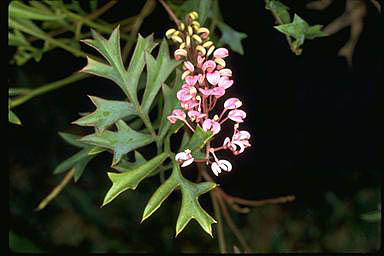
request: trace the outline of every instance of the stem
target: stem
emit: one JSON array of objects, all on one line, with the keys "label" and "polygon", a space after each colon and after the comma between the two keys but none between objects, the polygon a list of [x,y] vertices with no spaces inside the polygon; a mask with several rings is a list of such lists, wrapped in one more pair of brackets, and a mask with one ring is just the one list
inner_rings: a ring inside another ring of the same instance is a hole
[{"label": "stem", "polygon": [[85,19],[91,20],[95,19],[104,13],[116,4],[117,2],[116,0],[112,0],[108,2],[103,6],[99,8],[92,13],[84,17],[87,18]]},{"label": "stem", "polygon": [[132,26],[130,35],[130,39],[128,39],[123,49],[122,54],[122,59],[124,60],[128,57],[129,53],[131,50],[135,41],[136,41],[137,35],[140,28],[144,19],[152,13],[156,4],[155,0],[147,0],[139,14],[139,15],[136,16],[136,20]]},{"label": "stem", "polygon": [[65,85],[81,80],[90,76],[90,74],[80,73],[75,73],[65,78],[39,87],[30,91],[24,95],[16,98],[16,99],[11,101],[10,104],[10,108],[12,108],[22,104],[30,99],[34,97],[59,88]]},{"label": "stem", "polygon": [[215,192],[211,190],[210,192],[210,196],[213,204],[214,213],[217,220],[217,225],[218,241],[220,252],[221,253],[226,253],[226,249],[224,233],[222,220],[220,210],[216,193]]},{"label": "stem", "polygon": [[232,196],[227,194],[223,191],[220,191],[220,192],[225,199],[229,202],[231,203],[234,202],[244,205],[249,206],[261,206],[269,204],[275,204],[291,202],[291,201],[295,200],[295,196],[293,195],[269,199],[259,200],[249,200],[237,197]]},{"label": "stem", "polygon": [[75,171],[75,170],[73,167],[65,176],[61,182],[55,187],[47,197],[43,199],[35,210],[36,211],[38,211],[44,209],[49,203],[51,201],[59,194],[68,183],[74,175]]},{"label": "stem", "polygon": [[181,22],[180,21],[173,12],[171,8],[162,0],[159,0],[159,1],[163,6],[165,10],[166,10],[168,14],[176,24],[177,25],[179,25]]}]

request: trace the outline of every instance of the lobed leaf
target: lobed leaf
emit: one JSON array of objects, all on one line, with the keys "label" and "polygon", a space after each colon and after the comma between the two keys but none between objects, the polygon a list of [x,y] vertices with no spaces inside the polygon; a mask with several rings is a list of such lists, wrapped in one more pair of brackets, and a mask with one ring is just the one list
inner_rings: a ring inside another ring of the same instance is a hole
[{"label": "lobed leaf", "polygon": [[217,24],[222,33],[222,35],[220,39],[220,43],[228,44],[230,48],[234,51],[242,55],[244,54],[244,51],[242,46],[241,41],[247,37],[247,34],[234,30],[234,29],[223,22],[218,20]]},{"label": "lobed leaf", "polygon": [[97,108],[94,112],[87,115],[73,122],[75,124],[82,126],[94,126],[97,132],[101,132],[111,125],[115,123],[115,122],[128,116],[136,115],[137,114],[135,106],[131,103],[123,101],[107,100],[97,97],[93,96],[89,96],[92,101]]},{"label": "lobed leaf", "polygon": [[167,116],[171,114],[173,110],[177,106],[179,102],[176,96],[178,90],[179,91],[180,90],[183,83],[183,81],[181,78],[181,72],[180,70],[176,70],[176,77],[175,79],[173,88],[171,88],[165,84],[162,85],[162,91],[164,99],[164,105],[161,117],[159,132],[159,140],[162,141],[165,136],[171,125],[171,123],[167,120]]},{"label": "lobed leaf", "polygon": [[161,165],[164,160],[170,155],[164,152],[159,155],[137,167],[137,168],[132,170],[128,172],[120,173],[108,173],[108,176],[112,182],[112,186],[107,193],[104,199],[102,207],[110,202],[120,194],[128,189],[135,189],[141,181],[160,165]]},{"label": "lobed leaf", "polygon": [[282,24],[290,23],[291,21],[290,16],[288,11],[289,9],[289,7],[288,7],[280,2],[281,1],[273,0],[267,0],[265,8],[269,10],[280,20]]},{"label": "lobed leaf", "polygon": [[117,165],[113,166],[113,168],[122,172],[130,171],[136,168],[141,165],[147,161],[138,151],[134,151],[135,159],[135,161],[133,162],[128,161],[124,159],[121,159],[121,160]]},{"label": "lobed leaf", "polygon": [[123,155],[133,150],[138,148],[149,144],[153,142],[154,138],[150,135],[145,134],[134,130],[129,127],[124,121],[120,120],[116,122],[117,132],[113,132],[105,129],[102,133],[96,133],[85,136],[80,141],[93,145],[113,150],[113,157],[112,166],[117,164],[121,159]]},{"label": "lobed leaf", "polygon": [[158,55],[156,60],[149,52],[145,52],[145,59],[147,70],[147,82],[144,93],[141,105],[144,113],[148,113],[153,102],[162,85],[171,73],[181,62],[170,58],[168,46],[167,42],[164,38],[161,43]]}]

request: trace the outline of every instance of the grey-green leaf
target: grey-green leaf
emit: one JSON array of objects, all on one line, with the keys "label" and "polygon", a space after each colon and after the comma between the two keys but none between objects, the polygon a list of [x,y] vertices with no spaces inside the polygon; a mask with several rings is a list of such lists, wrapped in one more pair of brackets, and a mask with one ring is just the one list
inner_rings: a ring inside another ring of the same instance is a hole
[{"label": "grey-green leaf", "polygon": [[69,158],[62,162],[54,169],[53,174],[58,174],[66,171],[73,167],[75,164],[81,161],[90,157],[88,154],[90,148],[85,148]]},{"label": "grey-green leaf", "polygon": [[161,154],[146,162],[132,171],[121,173],[108,173],[109,178],[112,182],[112,186],[107,193],[104,199],[103,206],[110,202],[120,194],[128,189],[135,189],[142,180],[160,165],[161,165],[164,160],[168,157],[167,153],[163,152]]},{"label": "grey-green leaf", "polygon": [[72,123],[83,126],[93,126],[96,128],[97,132],[101,132],[108,127],[113,124],[117,121],[131,115],[137,115],[136,109],[133,104],[123,101],[107,100],[97,97],[93,96],[89,96],[90,98],[97,108],[94,112],[83,117]]},{"label": "grey-green leaf", "polygon": [[242,55],[244,54],[244,51],[242,46],[241,41],[247,37],[246,33],[239,32],[235,30],[231,27],[224,23],[225,22],[218,21],[217,25],[221,31],[222,35],[220,39],[220,43],[228,44],[230,48],[234,51]]},{"label": "grey-green leaf", "polygon": [[8,8],[10,17],[11,16],[18,17],[25,19],[36,20],[54,20],[63,19],[64,17],[63,15],[59,15],[42,9],[39,9],[29,6],[26,5],[21,2],[17,1],[11,1]]},{"label": "grey-green leaf", "polygon": [[279,1],[275,0],[267,0],[265,8],[271,11],[278,20],[283,24],[290,23],[291,21],[290,16],[288,11],[289,9],[287,6],[283,4]]},{"label": "grey-green leaf", "polygon": [[183,150],[188,149],[192,151],[191,154],[195,157],[201,158],[201,153],[200,151],[205,145],[207,143],[212,139],[213,139],[213,135],[211,131],[206,132],[199,126],[201,125],[197,125],[195,129],[195,131],[188,143],[181,149]]},{"label": "grey-green leaf", "polygon": [[147,145],[154,141],[154,138],[150,135],[145,134],[134,130],[129,127],[124,121],[120,120],[116,122],[117,132],[113,132],[105,129],[102,133],[96,133],[88,135],[82,138],[81,141],[89,144],[111,149],[114,153],[113,157],[112,166],[117,164],[120,160],[124,154],[143,146]]}]

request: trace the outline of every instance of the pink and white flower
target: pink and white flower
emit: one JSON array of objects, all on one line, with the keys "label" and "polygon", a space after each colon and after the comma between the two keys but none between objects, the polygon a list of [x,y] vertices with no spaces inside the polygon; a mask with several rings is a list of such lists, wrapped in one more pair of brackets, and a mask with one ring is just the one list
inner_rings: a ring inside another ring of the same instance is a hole
[{"label": "pink and white flower", "polygon": [[230,110],[238,108],[242,106],[242,102],[237,98],[231,98],[227,99],[224,103],[224,108],[226,109],[230,109]]},{"label": "pink and white flower", "polygon": [[228,114],[228,118],[238,123],[242,123],[244,118],[246,117],[246,112],[245,112],[242,110],[234,109],[236,110],[231,110]]},{"label": "pink and white flower", "polygon": [[184,167],[189,165],[194,162],[194,159],[191,153],[191,150],[187,149],[183,152],[178,152],[180,153],[176,154],[175,159],[177,161],[181,164],[181,167]]},{"label": "pink and white flower", "polygon": [[210,131],[212,131],[213,134],[215,134],[219,133],[221,129],[221,125],[217,122],[211,119],[206,119],[203,123],[202,127],[205,132]]},{"label": "pink and white flower", "polygon": [[229,161],[225,160],[218,160],[217,162],[213,162],[211,165],[211,169],[216,176],[218,176],[219,172],[220,174],[222,169],[223,170],[229,172],[232,170],[232,165]]},{"label": "pink and white flower", "polygon": [[217,58],[224,58],[228,56],[229,54],[227,49],[225,48],[219,48],[215,50],[213,54],[214,57]]},{"label": "pink and white flower", "polygon": [[206,114],[204,114],[198,111],[192,110],[190,111],[188,111],[188,115],[191,121],[194,122],[192,121],[200,122],[200,120],[204,118],[205,116],[206,118]]},{"label": "pink and white flower", "polygon": [[173,124],[175,124],[177,120],[185,121],[186,115],[184,112],[184,111],[178,109],[174,109],[173,112],[166,118]]},{"label": "pink and white flower", "polygon": [[220,77],[218,84],[218,86],[223,88],[226,89],[227,89],[232,86],[232,85],[234,81],[229,79],[227,76],[224,76]]},{"label": "pink and white flower", "polygon": [[209,71],[206,75],[206,77],[208,81],[211,85],[217,85],[220,79],[220,73],[217,71],[216,71],[209,73]]}]

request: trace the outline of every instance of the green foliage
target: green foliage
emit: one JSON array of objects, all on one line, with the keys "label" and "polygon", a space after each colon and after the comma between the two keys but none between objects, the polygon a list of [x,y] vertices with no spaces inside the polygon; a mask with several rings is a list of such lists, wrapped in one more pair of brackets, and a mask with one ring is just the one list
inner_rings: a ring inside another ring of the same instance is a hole
[{"label": "green foliage", "polygon": [[148,113],[151,105],[152,104],[162,85],[168,77],[173,70],[182,62],[169,58],[169,53],[167,41],[164,38],[161,43],[158,55],[156,60],[149,52],[145,52],[145,59],[147,70],[147,85],[146,85],[141,105],[144,113]]},{"label": "green foliage", "polygon": [[278,23],[282,24],[286,24],[291,22],[290,16],[288,11],[289,9],[289,7],[288,7],[280,2],[281,1],[273,0],[266,0],[266,4],[265,8],[271,11],[276,18]]},{"label": "green foliage", "polygon": [[112,166],[117,164],[123,156],[131,151],[149,144],[153,142],[154,140],[153,136],[138,132],[129,127],[124,121],[120,120],[115,123],[117,128],[117,132],[113,132],[108,130],[104,130],[103,132],[91,134],[84,137],[79,140],[81,141],[90,144],[109,149],[113,150],[113,157]]},{"label": "green foliage", "polygon": [[12,111],[9,108],[8,110],[8,118],[9,122],[10,122],[14,124],[21,125],[21,122],[17,115]]},{"label": "green foliage", "polygon": [[[101,149],[98,147],[93,146],[82,143],[79,141],[80,137],[72,134],[62,133],[58,134],[68,143],[72,145],[83,149],[69,158],[63,161],[54,169],[53,174],[57,174],[62,173],[69,170],[73,168],[74,170],[74,181],[77,182],[83,173],[89,161],[93,159],[98,153],[105,151],[105,149]],[[89,153],[94,152],[91,154]]]},{"label": "green foliage", "polygon": [[241,40],[245,39],[247,36],[245,33],[239,32],[235,30],[234,29],[223,22],[218,22],[217,24],[222,33],[222,35],[220,39],[220,43],[227,44],[234,51],[242,55],[244,54],[244,51],[241,42]]},{"label": "green foliage", "polygon": [[200,150],[212,139],[213,139],[213,135],[211,131],[206,132],[199,126],[201,125],[197,125],[194,133],[192,136],[186,144],[181,150],[190,149],[191,151],[192,156],[199,158],[200,154]]},{"label": "green foliage", "polygon": [[132,116],[137,114],[136,109],[133,104],[128,102],[122,101],[107,100],[97,97],[93,96],[89,96],[90,98],[97,108],[94,112],[83,117],[72,123],[83,126],[94,126],[97,132],[101,132],[108,127],[117,121],[124,118],[128,116]]},{"label": "green foliage", "polygon": [[19,17],[24,19],[39,20],[54,20],[63,19],[64,17],[63,15],[57,12],[55,13],[52,12],[47,9],[43,9],[25,5],[21,2],[17,1],[11,1],[11,2],[8,7],[9,14],[10,16]]},{"label": "green foliage", "polygon": [[108,173],[108,177],[109,177],[113,184],[107,193],[104,199],[103,206],[107,204],[123,192],[128,189],[136,189],[137,185],[147,176],[160,165],[161,165],[164,160],[168,157],[168,153],[162,153],[157,156],[134,169],[123,173]]},{"label": "green foliage", "polygon": [[180,187],[182,195],[182,200],[181,207],[177,221],[176,228],[176,236],[184,229],[191,219],[195,219],[206,232],[212,236],[211,224],[216,223],[216,222],[201,206],[198,201],[199,196],[216,187],[216,184],[211,182],[204,182],[197,184],[189,181],[182,176],[179,165],[174,159],[173,162],[173,170],[171,175],[154,193],[151,197],[146,206],[143,214],[142,221],[146,219],[156,211],[170,194],[178,187]]}]

